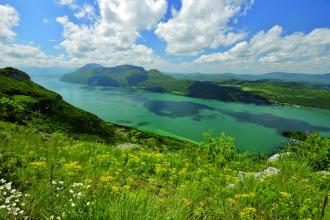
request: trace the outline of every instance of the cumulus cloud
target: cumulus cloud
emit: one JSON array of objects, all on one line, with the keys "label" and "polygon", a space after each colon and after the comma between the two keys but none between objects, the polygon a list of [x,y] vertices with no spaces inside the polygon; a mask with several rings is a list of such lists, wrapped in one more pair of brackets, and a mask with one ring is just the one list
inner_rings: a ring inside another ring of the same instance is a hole
[{"label": "cumulus cloud", "polygon": [[60,56],[56,57],[47,55],[39,48],[29,44],[20,44],[14,43],[9,45],[0,43],[1,57],[2,61],[0,64],[8,66],[18,66],[16,65],[25,66],[29,66],[32,64],[35,66],[48,66],[65,65],[66,61],[64,56]]},{"label": "cumulus cloud", "polygon": [[198,54],[205,48],[216,48],[220,46],[228,46],[240,40],[245,37],[245,33],[236,33],[232,31],[228,25],[231,20],[232,19],[239,15],[245,14],[248,9],[250,8],[254,1],[250,0],[182,0],[182,6],[180,11],[178,12],[172,9],[173,18],[166,22],[159,23],[155,32],[159,38],[163,39],[167,44],[166,51],[171,54],[184,55]]},{"label": "cumulus cloud", "polygon": [[77,8],[78,6],[75,0],[56,0],[57,3],[62,6],[68,6],[73,9]]},{"label": "cumulus cloud", "polygon": [[40,48],[36,47],[33,43],[27,44],[19,43],[15,43],[15,37],[16,35],[12,28],[18,25],[20,19],[18,13],[15,8],[9,5],[0,5],[0,63],[1,66],[32,66],[30,65],[39,66],[53,66],[60,65],[62,66],[67,65],[72,61],[67,61],[64,56],[50,56],[44,53]]},{"label": "cumulus cloud", "polygon": [[128,0],[124,1],[118,0],[98,0],[102,21],[113,27],[117,26],[118,29],[127,28],[137,30],[142,29],[151,28],[156,25],[159,20],[163,17],[166,12],[167,6],[166,0]]},{"label": "cumulus cloud", "polygon": [[266,32],[262,31],[258,32],[249,42],[245,41],[238,43],[227,51],[208,55],[203,55],[196,59],[194,63],[210,63],[215,62],[227,66],[233,65],[240,66],[254,66],[270,70],[307,69],[312,70],[314,68],[329,68],[330,52],[330,28],[318,28],[306,34],[302,33],[294,33],[289,35],[285,35],[282,26],[275,26]]},{"label": "cumulus cloud", "polygon": [[140,37],[139,30],[151,28],[156,25],[166,12],[167,4],[165,0],[131,0],[127,1],[111,0],[98,0],[97,2],[100,9],[100,15],[96,21],[91,25],[77,24],[69,20],[67,16],[57,17],[57,22],[63,25],[63,40],[60,45],[72,57],[77,57],[96,60],[101,63],[113,64],[124,63],[128,63],[143,64],[152,62],[155,58],[153,50],[143,45],[136,44],[137,39]]},{"label": "cumulus cloud", "polygon": [[78,12],[77,12],[74,14],[76,18],[80,19],[85,18],[90,20],[94,20],[96,18],[95,9],[92,5],[88,4],[85,3],[82,7],[79,8]]},{"label": "cumulus cloud", "polygon": [[79,19],[86,18],[84,19],[93,20],[97,17],[96,16],[95,9],[93,5],[86,3],[85,2],[82,6],[78,4],[77,4],[76,0],[57,0],[58,5],[63,6],[67,6],[71,8],[71,9],[75,11],[74,16]]},{"label": "cumulus cloud", "polygon": [[19,19],[19,15],[15,8],[11,7],[13,6],[5,5],[0,5],[0,40],[8,40],[12,39],[16,35],[12,30],[13,27],[17,25],[18,25]]}]

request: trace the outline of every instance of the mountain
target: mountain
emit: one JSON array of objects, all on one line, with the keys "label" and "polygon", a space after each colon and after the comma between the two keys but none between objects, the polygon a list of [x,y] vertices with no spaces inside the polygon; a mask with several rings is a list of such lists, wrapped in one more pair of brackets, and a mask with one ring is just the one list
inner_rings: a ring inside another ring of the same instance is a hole
[{"label": "mountain", "polygon": [[270,73],[262,74],[242,74],[226,73],[216,74],[194,73],[166,73],[178,79],[184,79],[204,81],[219,81],[231,79],[244,80],[252,81],[259,80],[265,80],[270,79],[275,80],[279,80],[287,82],[299,82],[308,83],[316,85],[330,85],[330,73],[324,74],[307,74],[297,73],[275,72]]},{"label": "mountain", "polygon": [[0,120],[30,126],[44,132],[54,132],[58,131],[63,132],[80,139],[97,140],[101,142],[113,143],[129,141],[133,139],[137,140],[143,136],[143,141],[146,139],[153,139],[155,143],[162,145],[170,145],[174,144],[180,146],[182,142],[172,138],[160,136],[148,133],[142,133],[134,129],[128,128],[105,122],[96,116],[90,113],[75,107],[64,101],[60,95],[54,92],[50,91],[31,81],[30,76],[24,72],[14,68],[5,68],[0,70]]},{"label": "mountain", "polygon": [[[92,114],[76,108],[65,102],[59,94],[48,90],[32,82],[28,74],[13,68],[0,69],[0,219],[134,219],[181,219],[330,219],[329,187],[330,153],[330,139],[316,134],[289,132],[285,134],[294,138],[276,154],[270,157],[253,153],[239,152],[235,145],[234,138],[224,134],[216,138],[209,134],[204,143],[194,144],[151,134],[107,123]],[[255,135],[250,137],[258,140],[261,135]]]},{"label": "mountain", "polygon": [[94,86],[126,87],[142,89],[155,92],[165,92],[174,94],[199,98],[217,99],[218,100],[232,102],[240,102],[260,104],[271,104],[268,100],[258,95],[230,86],[223,86],[208,82],[201,82],[190,80],[181,80],[177,79],[172,76],[164,74],[158,70],[154,69],[148,71],[141,67],[129,65],[124,65],[112,67],[88,68],[89,64],[71,73],[65,75],[60,79],[67,82],[83,84]]}]

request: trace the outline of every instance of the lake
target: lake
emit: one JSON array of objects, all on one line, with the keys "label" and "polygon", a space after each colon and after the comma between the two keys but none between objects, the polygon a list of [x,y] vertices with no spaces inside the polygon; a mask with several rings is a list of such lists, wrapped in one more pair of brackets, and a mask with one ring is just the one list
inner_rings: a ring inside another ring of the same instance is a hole
[{"label": "lake", "polygon": [[168,94],[155,93],[139,90],[121,88],[99,87],[91,87],[63,82],[59,81],[58,77],[38,76],[32,76],[32,80],[51,90],[58,92],[66,101],[75,106],[95,114],[104,120],[118,124],[137,128],[141,130],[155,133],[163,135],[173,136],[199,142],[203,139],[203,133],[212,131],[214,135],[218,135],[223,132],[227,135],[234,136],[236,145],[240,151],[248,150],[254,152],[270,154],[287,142],[287,138],[282,136],[280,132],[293,130],[308,131],[318,131],[323,135],[330,136],[330,111],[305,108],[296,108],[284,106],[263,106],[250,104],[221,102],[216,100],[205,100]]}]

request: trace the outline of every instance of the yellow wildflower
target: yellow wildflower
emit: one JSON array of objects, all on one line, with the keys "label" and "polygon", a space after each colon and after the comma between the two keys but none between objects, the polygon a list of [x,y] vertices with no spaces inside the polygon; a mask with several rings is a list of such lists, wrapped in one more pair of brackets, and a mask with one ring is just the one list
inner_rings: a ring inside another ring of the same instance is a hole
[{"label": "yellow wildflower", "polygon": [[84,185],[90,185],[93,181],[94,180],[88,178],[84,180]]},{"label": "yellow wildflower", "polygon": [[100,154],[102,155],[97,155],[97,160],[105,160],[109,158],[111,156],[108,154]]},{"label": "yellow wildflower", "polygon": [[280,195],[285,198],[288,199],[292,198],[291,197],[291,194],[286,192],[280,192]]},{"label": "yellow wildflower", "polygon": [[191,203],[187,198],[183,197],[181,200],[181,202],[185,205],[189,206]]},{"label": "yellow wildflower", "polygon": [[109,175],[106,176],[102,176],[101,175],[100,180],[102,183],[106,183],[111,181],[115,178]]},{"label": "yellow wildflower", "polygon": [[80,166],[78,161],[72,161],[74,162],[70,162],[66,164],[64,164],[65,169],[73,171],[79,171],[81,168],[81,166]]},{"label": "yellow wildflower", "polygon": [[42,161],[37,161],[29,163],[34,167],[37,168],[46,168],[46,162]]},{"label": "yellow wildflower", "polygon": [[255,216],[257,210],[253,207],[246,207],[241,211],[240,212],[240,217],[243,218],[250,218],[254,216]]},{"label": "yellow wildflower", "polygon": [[119,191],[119,187],[115,186],[112,186],[111,190],[114,192],[118,192]]},{"label": "yellow wildflower", "polygon": [[237,199],[252,198],[256,197],[255,196],[255,193],[251,193],[247,194],[243,193],[245,194],[236,194],[234,197]]},{"label": "yellow wildflower", "polygon": [[237,203],[237,201],[236,200],[232,198],[228,198],[227,201],[228,199],[228,203],[230,203],[232,205],[236,205]]}]

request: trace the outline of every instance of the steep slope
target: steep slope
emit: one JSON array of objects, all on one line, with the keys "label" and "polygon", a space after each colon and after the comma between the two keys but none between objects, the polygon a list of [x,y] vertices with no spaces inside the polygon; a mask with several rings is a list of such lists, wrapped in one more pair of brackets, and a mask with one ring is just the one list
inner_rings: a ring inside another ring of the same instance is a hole
[{"label": "steep slope", "polygon": [[140,143],[151,142],[160,146],[181,146],[183,142],[175,139],[138,131],[134,129],[119,126],[105,122],[96,116],[90,113],[77,108],[64,101],[60,95],[54,92],[48,90],[32,82],[27,74],[14,68],[0,69],[0,120],[12,122],[30,126],[39,130],[46,132],[53,132],[58,131],[67,133],[80,139],[96,140],[113,143],[118,142],[138,142]]},{"label": "steep slope", "polygon": [[47,128],[46,130],[60,130],[81,135],[94,135],[111,142],[115,141],[114,130],[113,128],[95,116],[89,113],[74,107],[64,101],[60,95],[50,91],[32,82],[27,74],[16,69],[10,68],[6,68],[1,70],[0,71],[0,79],[1,115],[3,119],[14,122],[25,123],[30,122],[36,125],[42,129]]},{"label": "steep slope", "polygon": [[234,87],[226,86],[227,87],[220,86],[206,82],[200,82],[189,80],[178,80],[171,76],[162,73],[155,69],[147,71],[144,68],[130,65],[121,65],[123,66],[96,68],[97,69],[90,69],[82,68],[72,73],[63,76],[61,80],[73,83],[77,83],[100,86],[121,87],[128,87],[142,89],[155,92],[165,92],[179,95],[210,99],[214,99],[231,102],[240,102],[260,104],[271,104],[268,100],[258,95],[243,91]]}]

